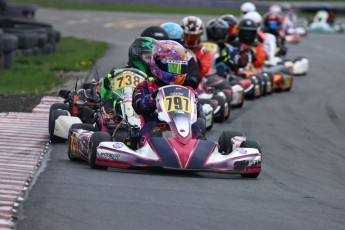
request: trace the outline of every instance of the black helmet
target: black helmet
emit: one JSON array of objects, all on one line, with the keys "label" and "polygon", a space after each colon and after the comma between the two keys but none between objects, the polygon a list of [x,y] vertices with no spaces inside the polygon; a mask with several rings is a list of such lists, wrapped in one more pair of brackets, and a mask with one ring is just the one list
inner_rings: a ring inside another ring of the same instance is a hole
[{"label": "black helmet", "polygon": [[143,31],[140,36],[143,37],[149,37],[153,38],[157,40],[169,40],[169,36],[165,29],[159,26],[150,26]]},{"label": "black helmet", "polygon": [[131,44],[129,48],[128,57],[128,65],[131,67],[136,68],[142,71],[148,75],[148,76],[152,76],[150,69],[150,65],[152,53],[152,47],[156,40],[150,37],[137,37]]},{"label": "black helmet", "polygon": [[209,21],[206,25],[206,32],[207,38],[208,40],[220,43],[223,43],[227,41],[228,31],[229,27],[227,22],[222,19],[218,18],[217,18]]},{"label": "black helmet", "polygon": [[240,42],[242,42],[249,45],[253,43],[254,42],[257,35],[257,26],[255,22],[253,20],[249,19],[242,19],[239,24],[238,27],[238,35]]},{"label": "black helmet", "polygon": [[228,32],[228,42],[231,42],[235,40],[237,36],[238,31],[237,28],[237,23],[238,23],[237,19],[234,15],[228,14],[224,15],[223,14],[220,18],[227,22],[229,27]]}]

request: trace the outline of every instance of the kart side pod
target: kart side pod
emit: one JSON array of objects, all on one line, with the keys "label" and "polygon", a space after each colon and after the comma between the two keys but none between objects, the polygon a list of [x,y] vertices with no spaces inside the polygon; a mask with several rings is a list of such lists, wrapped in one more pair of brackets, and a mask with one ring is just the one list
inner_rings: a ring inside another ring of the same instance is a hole
[{"label": "kart side pod", "polygon": [[68,132],[72,124],[78,123],[82,123],[82,122],[78,117],[70,116],[60,116],[56,119],[55,124],[54,131],[54,135],[65,139],[68,139]]}]

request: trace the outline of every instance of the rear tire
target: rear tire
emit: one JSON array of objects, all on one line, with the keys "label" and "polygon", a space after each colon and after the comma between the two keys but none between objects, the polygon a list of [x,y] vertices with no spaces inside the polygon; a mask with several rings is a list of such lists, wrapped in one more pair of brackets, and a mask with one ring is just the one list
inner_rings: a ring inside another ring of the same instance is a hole
[{"label": "rear tire", "polygon": [[107,167],[106,166],[102,166],[96,165],[96,158],[97,148],[101,142],[106,141],[111,141],[111,137],[109,133],[99,131],[101,132],[97,132],[93,133],[90,139],[88,151],[89,151],[88,155],[89,159],[89,166],[93,169],[107,169]]},{"label": "rear tire", "polygon": [[[261,154],[261,148],[260,144],[256,141],[252,141],[248,140],[247,141],[243,141],[240,146],[240,147],[247,148],[254,148],[258,149],[258,150]],[[256,172],[258,173],[247,173],[239,174],[244,178],[257,178],[259,176],[260,172]]]},{"label": "rear tire", "polygon": [[56,119],[60,116],[67,116],[68,114],[69,113],[65,110],[54,110],[56,111],[52,111],[51,118],[49,125],[49,131],[50,139],[52,143],[62,143],[66,141],[66,139],[54,135],[55,123]]},{"label": "rear tire", "polygon": [[225,105],[226,101],[225,101],[226,99],[221,96],[217,95],[216,95],[212,98],[218,101],[218,105],[220,106],[220,110],[218,111],[217,116],[214,116],[214,121],[217,122],[221,123],[224,122],[225,118]]}]

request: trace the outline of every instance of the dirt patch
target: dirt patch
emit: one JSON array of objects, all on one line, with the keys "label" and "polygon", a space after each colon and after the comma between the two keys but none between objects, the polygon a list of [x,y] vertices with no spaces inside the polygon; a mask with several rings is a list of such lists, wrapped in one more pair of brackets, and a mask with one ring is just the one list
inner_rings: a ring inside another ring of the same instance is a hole
[{"label": "dirt patch", "polygon": [[36,105],[40,103],[41,100],[44,95],[31,94],[27,95],[18,95],[4,96],[0,96],[0,112],[32,112],[32,109],[37,106]]}]

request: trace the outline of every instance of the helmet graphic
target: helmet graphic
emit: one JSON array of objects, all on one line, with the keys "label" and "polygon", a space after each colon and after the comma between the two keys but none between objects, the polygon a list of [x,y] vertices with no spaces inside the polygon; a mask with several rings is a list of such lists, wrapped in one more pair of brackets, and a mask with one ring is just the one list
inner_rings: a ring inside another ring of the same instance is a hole
[{"label": "helmet graphic", "polygon": [[169,39],[172,40],[176,41],[180,43],[182,42],[183,35],[183,31],[180,25],[176,23],[172,22],[165,22],[167,23],[163,23],[161,26],[168,34],[169,35]]},{"label": "helmet graphic", "polygon": [[163,40],[161,41],[157,41],[153,46],[152,56],[151,61],[151,71],[154,77],[160,81],[166,84],[173,84],[182,85],[185,79],[187,72],[187,67],[188,59],[187,55],[186,50],[180,43],[170,40]]},{"label": "helmet graphic", "polygon": [[128,57],[128,65],[131,67],[137,68],[145,73],[149,76],[151,76],[150,67],[151,58],[153,45],[156,41],[156,40],[150,37],[137,37],[131,44],[129,48]]},{"label": "helmet graphic", "polygon": [[203,34],[204,25],[202,21],[199,17],[193,16],[188,16],[184,18],[183,18],[180,24],[182,29],[183,29],[183,44],[188,48],[192,49],[197,47],[200,45],[202,36]]}]

